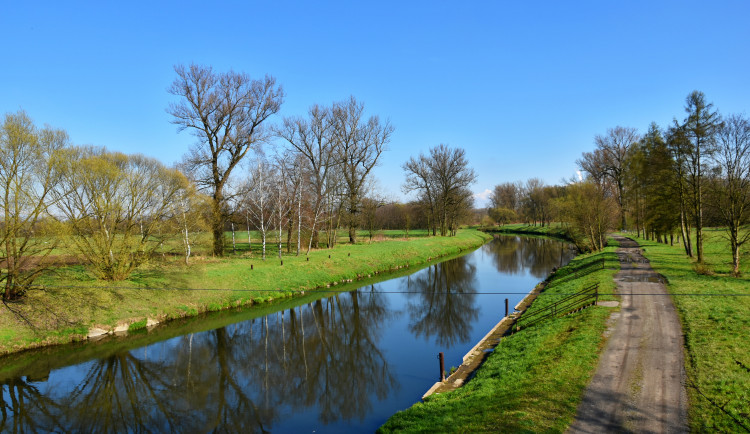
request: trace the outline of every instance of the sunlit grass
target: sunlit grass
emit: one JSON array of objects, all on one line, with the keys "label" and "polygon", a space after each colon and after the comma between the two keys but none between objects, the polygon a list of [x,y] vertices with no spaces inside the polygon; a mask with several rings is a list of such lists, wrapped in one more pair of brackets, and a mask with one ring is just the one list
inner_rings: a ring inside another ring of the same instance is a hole
[{"label": "sunlit grass", "polygon": [[[502,339],[491,356],[466,385],[452,392],[431,396],[425,401],[395,415],[381,428],[380,432],[563,432],[572,421],[584,391],[595,371],[604,340],[603,335],[611,308],[595,306],[565,317],[544,322]],[[609,246],[604,252],[579,256],[561,270],[531,308],[536,308],[593,283],[599,283],[601,292],[611,293],[615,286],[613,277],[619,268],[614,246]],[[605,259],[605,268],[599,266],[601,259]],[[574,272],[588,270],[573,277]]]},{"label": "sunlit grass", "polygon": [[695,262],[689,259],[681,246],[671,246],[642,239],[638,239],[654,269],[666,278],[681,320],[685,337],[688,384],[690,426],[692,431],[701,432],[719,431],[733,432],[750,429],[750,259],[747,247],[743,251],[742,278],[731,277],[731,251],[721,229],[707,229],[704,246],[706,267],[701,269],[704,274],[698,274]]},{"label": "sunlit grass", "polygon": [[48,343],[69,341],[91,326],[111,328],[118,324],[131,324],[149,318],[164,320],[242,305],[261,303],[315,289],[404,267],[423,264],[430,260],[480,246],[491,237],[480,232],[468,229],[459,231],[457,237],[410,237],[408,241],[394,232],[371,244],[364,236],[356,245],[341,244],[332,249],[312,250],[309,257],[282,252],[282,261],[272,249],[264,262],[256,252],[229,254],[225,257],[195,256],[187,267],[180,257],[157,258],[146,266],[135,271],[128,279],[118,282],[108,282],[94,278],[84,265],[61,267],[37,282],[46,288],[42,291],[31,291],[23,302],[10,306],[15,313],[6,308],[0,309],[0,354]]}]

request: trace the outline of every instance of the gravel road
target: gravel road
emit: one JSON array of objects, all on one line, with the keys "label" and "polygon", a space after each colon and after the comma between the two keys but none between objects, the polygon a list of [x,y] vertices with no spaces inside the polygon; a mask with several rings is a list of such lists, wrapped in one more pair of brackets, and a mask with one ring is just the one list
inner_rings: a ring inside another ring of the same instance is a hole
[{"label": "gravel road", "polygon": [[621,247],[617,252],[622,269],[615,276],[618,291],[621,296],[621,311],[614,314],[611,334],[594,377],[587,389],[568,433],[636,432],[641,433],[668,433],[687,432],[687,405],[683,351],[683,335],[676,311],[664,285],[643,256],[636,242],[625,237],[616,237]]}]

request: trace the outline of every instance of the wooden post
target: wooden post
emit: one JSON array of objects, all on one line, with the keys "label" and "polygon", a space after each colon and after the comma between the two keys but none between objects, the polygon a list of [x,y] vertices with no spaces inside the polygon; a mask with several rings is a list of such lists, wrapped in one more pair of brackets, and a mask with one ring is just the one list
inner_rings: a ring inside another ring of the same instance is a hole
[{"label": "wooden post", "polygon": [[444,354],[443,352],[439,352],[438,359],[439,357],[440,373],[440,381],[445,381],[445,375],[444,358]]},{"label": "wooden post", "polygon": [[508,298],[505,298],[505,317],[508,317],[509,311],[509,302]]}]

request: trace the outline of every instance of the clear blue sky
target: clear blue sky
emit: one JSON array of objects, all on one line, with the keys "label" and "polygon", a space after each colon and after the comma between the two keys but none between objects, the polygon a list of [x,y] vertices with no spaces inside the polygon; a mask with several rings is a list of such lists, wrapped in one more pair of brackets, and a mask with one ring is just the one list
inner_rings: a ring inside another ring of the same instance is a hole
[{"label": "clear blue sky", "polygon": [[100,145],[110,149],[153,156],[168,164],[178,161],[195,138],[186,133],[177,133],[164,109],[173,98],[166,90],[175,77],[174,64],[205,63],[220,71],[231,68],[258,77],[267,73],[276,77],[287,93],[281,116],[303,115],[312,103],[329,104],[352,95],[365,103],[368,112],[389,119],[396,128],[389,149],[376,172],[381,190],[399,199],[403,161],[440,143],[465,148],[479,179],[472,189],[479,193],[501,182],[539,177],[551,185],[574,175],[581,152],[593,150],[593,137],[617,125],[636,127],[643,132],[653,120],[663,127],[675,117],[682,120],[685,96],[694,89],[703,91],[722,113],[747,112],[750,101],[750,1],[636,1],[546,2],[278,1],[80,2],[0,1],[0,114],[24,109],[38,123],[66,129],[74,143]]}]

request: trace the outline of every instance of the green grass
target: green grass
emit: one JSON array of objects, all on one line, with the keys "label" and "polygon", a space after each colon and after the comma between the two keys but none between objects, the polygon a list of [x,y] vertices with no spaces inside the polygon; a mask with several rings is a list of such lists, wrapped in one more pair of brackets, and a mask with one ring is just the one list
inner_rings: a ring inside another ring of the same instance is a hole
[{"label": "green grass", "polygon": [[[338,285],[351,280],[372,277],[378,273],[424,264],[431,260],[477,247],[490,239],[489,235],[473,230],[460,230],[456,237],[410,237],[408,241],[392,233],[382,241],[370,243],[364,236],[356,245],[341,244],[332,249],[313,250],[308,257],[283,253],[283,267],[274,250],[264,261],[259,258],[256,251],[219,258],[195,257],[190,266],[185,266],[179,257],[169,257],[138,270],[123,282],[107,282],[95,279],[80,265],[64,267],[38,281],[47,288],[43,291],[31,291],[23,302],[11,305],[12,312],[7,308],[0,309],[0,354],[51,344],[85,338],[85,333],[76,332],[94,326],[110,329],[119,324],[132,325],[150,318],[163,321],[234,307],[267,302],[318,288]],[[72,330],[64,334],[59,330]]]},{"label": "green grass", "polygon": [[[381,432],[563,432],[572,421],[583,393],[594,373],[604,341],[603,334],[611,308],[595,306],[571,315],[541,323],[502,339],[494,352],[466,385],[452,392],[428,397],[425,401],[393,416],[380,428]],[[593,283],[599,283],[601,292],[612,293],[615,286],[613,277],[619,267],[614,246],[609,246],[604,252],[579,256],[555,275],[544,292],[539,295],[532,308],[536,308]],[[579,273],[577,278],[570,278],[576,270],[592,270],[587,273]],[[603,270],[598,264],[603,258],[606,264]]]},{"label": "green grass", "polygon": [[[731,254],[728,241],[723,238],[723,231],[719,229],[707,229],[705,233],[704,251],[707,275],[696,272],[696,264],[686,256],[681,246],[670,246],[638,238],[653,268],[667,279],[669,291],[674,294],[673,299],[680,317],[685,338],[687,382],[689,401],[689,421],[692,432],[735,432],[750,429],[750,253],[746,247],[742,254],[742,278],[731,277]],[[718,296],[713,294],[726,294],[735,296]]]}]

